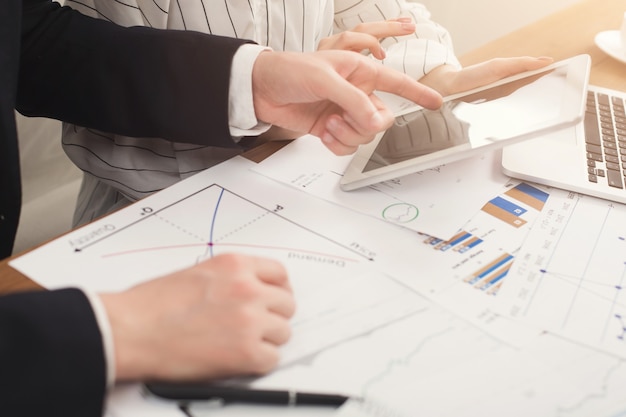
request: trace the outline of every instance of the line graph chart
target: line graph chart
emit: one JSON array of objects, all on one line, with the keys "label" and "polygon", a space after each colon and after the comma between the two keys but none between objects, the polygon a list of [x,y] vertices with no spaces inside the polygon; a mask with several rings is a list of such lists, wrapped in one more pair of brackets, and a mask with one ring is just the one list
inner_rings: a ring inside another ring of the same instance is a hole
[{"label": "line graph chart", "polygon": [[513,317],[527,320],[548,330],[626,358],[625,323],[626,305],[626,206],[559,190],[553,190],[544,210],[535,224],[516,259],[498,300],[502,311]]},{"label": "line graph chart", "polygon": [[304,226],[295,223],[281,216],[282,206],[278,205],[268,209],[217,184],[213,184],[197,191],[190,195],[158,208],[143,204],[138,209],[137,218],[120,225],[108,223],[68,238],[68,244],[82,254],[107,259],[108,265],[124,264],[124,269],[141,262],[144,271],[154,265],[155,273],[161,275],[166,266],[160,264],[170,265],[169,269],[191,265],[221,253],[234,251],[278,258],[284,261],[314,263],[340,269],[368,260],[365,255],[341,243],[333,241]]},{"label": "line graph chart", "polygon": [[367,417],[433,415],[441,417],[472,416],[534,416],[575,417],[620,415],[626,411],[626,404],[622,392],[626,377],[626,364],[624,360],[548,334],[540,335],[523,349],[516,349],[493,338],[444,309],[431,305],[385,327],[349,340],[317,354],[308,360],[287,366],[255,382],[257,387],[277,387],[344,392],[367,399],[364,403],[347,404],[335,415]]},{"label": "line graph chart", "polygon": [[[339,235],[335,237],[329,236],[285,214],[296,202],[284,197],[279,201],[270,193],[263,193],[263,187],[257,187],[253,193],[226,181],[221,184],[198,180],[199,186],[183,184],[148,198],[52,242],[43,249],[34,251],[13,261],[12,265],[48,288],[80,285],[95,292],[121,290],[148,279],[193,265],[222,253],[234,252],[276,259],[286,267],[298,306],[292,321],[293,338],[281,353],[281,363],[288,363],[343,340],[373,329],[411,313],[421,306],[417,294],[370,265],[377,255],[366,242]],[[250,181],[261,176],[254,174]]]}]

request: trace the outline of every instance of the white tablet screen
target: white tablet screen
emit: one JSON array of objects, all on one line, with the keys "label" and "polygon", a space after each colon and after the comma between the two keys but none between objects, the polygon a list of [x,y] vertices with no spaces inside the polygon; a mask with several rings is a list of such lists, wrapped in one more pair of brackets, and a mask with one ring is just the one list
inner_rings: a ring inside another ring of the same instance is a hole
[{"label": "white tablet screen", "polygon": [[585,94],[590,65],[588,56],[578,56],[549,66],[544,69],[523,74],[466,93],[448,97],[439,110],[429,110],[417,107],[396,118],[394,125],[376,137],[373,143],[360,147],[341,180],[342,189],[351,189],[425,169],[470,156],[481,150],[497,147],[550,130],[573,125],[582,119]]},{"label": "white tablet screen", "polygon": [[[490,144],[495,140],[515,137],[526,132],[531,127],[556,119],[561,109],[561,92],[565,87],[567,72],[565,68],[558,68],[537,75],[487,89],[471,95],[444,102],[441,108],[435,111],[423,109],[398,117],[393,125],[384,134],[363,170],[367,171],[428,154],[455,146],[464,145],[470,149]],[[543,100],[537,100],[537,96],[543,96]]]}]

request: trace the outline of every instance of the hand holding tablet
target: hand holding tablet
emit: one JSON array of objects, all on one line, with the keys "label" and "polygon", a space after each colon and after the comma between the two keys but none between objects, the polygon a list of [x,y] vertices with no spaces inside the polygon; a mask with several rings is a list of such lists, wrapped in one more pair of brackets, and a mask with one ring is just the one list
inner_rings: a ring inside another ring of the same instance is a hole
[{"label": "hand holding tablet", "polygon": [[540,135],[572,126],[581,121],[584,113],[586,94],[590,68],[590,59],[588,55],[579,55],[547,66],[538,70],[524,72],[466,92],[445,97],[442,107],[437,110],[429,110],[416,106],[405,110],[397,116],[393,126],[376,136],[374,140],[358,149],[340,181],[342,190],[351,190],[434,167]]}]

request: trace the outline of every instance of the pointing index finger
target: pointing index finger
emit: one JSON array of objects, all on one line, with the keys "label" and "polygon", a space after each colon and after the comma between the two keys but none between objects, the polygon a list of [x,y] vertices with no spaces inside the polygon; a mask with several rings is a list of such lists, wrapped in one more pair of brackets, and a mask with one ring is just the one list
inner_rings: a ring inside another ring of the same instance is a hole
[{"label": "pointing index finger", "polygon": [[422,84],[405,74],[381,65],[377,74],[375,88],[377,90],[395,94],[411,101],[425,108],[434,110],[439,108],[442,103],[442,96],[435,90]]}]

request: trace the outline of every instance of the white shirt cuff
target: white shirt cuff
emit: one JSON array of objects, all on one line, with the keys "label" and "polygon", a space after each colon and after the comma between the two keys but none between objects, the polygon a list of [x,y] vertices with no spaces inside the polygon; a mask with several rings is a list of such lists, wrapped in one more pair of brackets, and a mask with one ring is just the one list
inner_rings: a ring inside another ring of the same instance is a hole
[{"label": "white shirt cuff", "polygon": [[230,132],[233,137],[251,136],[255,136],[265,132],[271,127],[269,124],[258,121],[256,117],[253,100],[252,71],[254,63],[259,54],[264,51],[271,50],[270,48],[255,44],[243,44],[236,52],[233,58],[229,88],[229,120]]},{"label": "white shirt cuff", "polygon": [[115,364],[114,347],[112,331],[105,308],[98,295],[84,289],[82,289],[91,304],[97,322],[99,326],[100,332],[102,337],[106,368],[106,384],[107,388],[111,388],[114,384],[115,380]]}]

